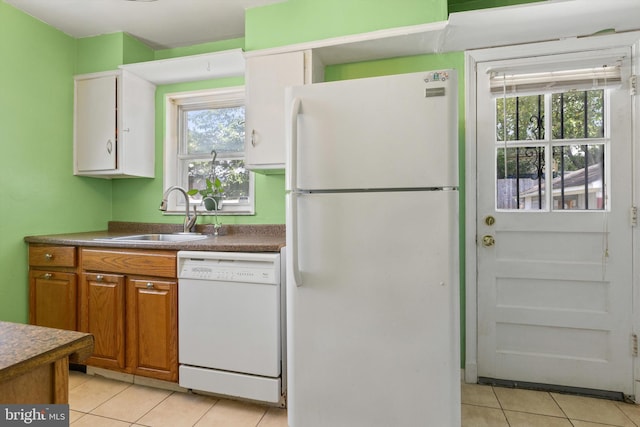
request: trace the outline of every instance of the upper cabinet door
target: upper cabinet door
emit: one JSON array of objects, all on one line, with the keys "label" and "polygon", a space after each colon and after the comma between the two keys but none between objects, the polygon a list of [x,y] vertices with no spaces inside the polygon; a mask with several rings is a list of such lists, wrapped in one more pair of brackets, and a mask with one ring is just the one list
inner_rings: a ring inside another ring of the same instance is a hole
[{"label": "upper cabinet door", "polygon": [[155,85],[127,71],[122,69],[118,89],[118,123],[119,139],[118,168],[124,176],[154,177],[155,159]]},{"label": "upper cabinet door", "polygon": [[75,79],[75,163],[77,175],[90,171],[101,171],[117,169],[117,123],[116,119],[117,107],[117,79],[115,74],[82,80]]},{"label": "upper cabinet door", "polygon": [[250,57],[246,59],[246,73],[245,77],[246,93],[245,159],[246,168],[253,170],[262,171],[285,169],[284,90],[287,86],[296,86],[305,84],[305,52],[299,51],[288,53],[273,55]]},{"label": "upper cabinet door", "polygon": [[74,151],[74,174],[104,178],[123,177],[154,177],[155,143],[155,85],[125,70],[112,71],[75,76]]}]

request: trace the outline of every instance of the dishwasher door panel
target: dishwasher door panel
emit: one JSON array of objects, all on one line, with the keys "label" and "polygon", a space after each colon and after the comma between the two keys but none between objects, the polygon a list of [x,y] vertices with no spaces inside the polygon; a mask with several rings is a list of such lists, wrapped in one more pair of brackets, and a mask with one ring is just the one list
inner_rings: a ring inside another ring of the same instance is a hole
[{"label": "dishwasher door panel", "polygon": [[180,279],[179,286],[179,363],[199,367],[273,377],[278,377],[281,371],[280,330],[280,285],[230,282],[191,279]]}]

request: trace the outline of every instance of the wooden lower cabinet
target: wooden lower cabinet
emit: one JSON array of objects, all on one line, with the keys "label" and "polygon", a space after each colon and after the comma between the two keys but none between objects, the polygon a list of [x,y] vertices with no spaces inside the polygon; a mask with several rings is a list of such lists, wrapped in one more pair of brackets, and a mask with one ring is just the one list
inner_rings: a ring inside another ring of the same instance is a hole
[{"label": "wooden lower cabinet", "polygon": [[87,360],[87,364],[94,366],[113,369],[125,369],[125,277],[121,275],[104,273],[82,273],[80,292],[80,330],[94,335],[94,354]]},{"label": "wooden lower cabinet", "polygon": [[29,323],[35,325],[68,330],[77,330],[77,276],[76,271],[77,263],[76,248],[72,246],[40,245],[31,244],[29,250]]},{"label": "wooden lower cabinet", "polygon": [[127,278],[127,349],[128,365],[132,367],[134,374],[152,377],[169,381],[178,381],[178,357],[177,334],[178,323],[177,310],[177,281],[164,281],[142,278]]},{"label": "wooden lower cabinet", "polygon": [[[178,382],[178,351],[177,284],[175,264],[175,252],[150,251],[81,249],[81,260],[83,271],[81,275],[79,297],[79,331],[92,333],[95,339],[94,354],[85,362],[89,365],[174,382]],[[175,277],[159,277],[145,276],[152,271],[156,274]],[[87,271],[107,267],[110,271]],[[154,264],[160,265],[157,269],[152,268]],[[170,264],[173,258],[173,269]]]},{"label": "wooden lower cabinet", "polygon": [[76,301],[77,295],[77,277],[75,273],[41,270],[29,270],[29,276],[30,302],[29,323],[35,325],[61,329],[76,330],[77,326],[76,320],[77,305]]}]

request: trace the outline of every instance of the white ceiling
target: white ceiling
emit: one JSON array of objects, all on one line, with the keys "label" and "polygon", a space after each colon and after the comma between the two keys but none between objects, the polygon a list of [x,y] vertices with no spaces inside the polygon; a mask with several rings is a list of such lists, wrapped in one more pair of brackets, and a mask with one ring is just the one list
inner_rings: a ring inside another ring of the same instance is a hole
[{"label": "white ceiling", "polygon": [[186,46],[208,42],[243,37],[245,24],[245,9],[280,2],[284,0],[136,0],[2,0],[18,9],[74,37],[78,38],[118,32],[125,32],[137,38],[154,49],[162,49]]}]

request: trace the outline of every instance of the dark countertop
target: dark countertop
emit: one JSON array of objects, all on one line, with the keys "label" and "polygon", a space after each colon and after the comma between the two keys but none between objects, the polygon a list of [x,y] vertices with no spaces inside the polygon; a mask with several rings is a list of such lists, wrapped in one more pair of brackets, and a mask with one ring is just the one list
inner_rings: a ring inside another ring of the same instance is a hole
[{"label": "dark countertop", "polygon": [[52,363],[66,356],[70,356],[71,361],[77,363],[87,358],[93,351],[94,340],[91,334],[79,332],[42,327],[38,326],[14,323],[0,321],[0,383],[7,381],[41,366]]},{"label": "dark countertop", "polygon": [[167,224],[120,222],[111,221],[108,225],[108,230],[77,233],[33,236],[27,236],[23,239],[29,243],[80,246],[147,249],[241,252],[279,252],[281,248],[285,246],[285,225],[223,225],[218,236],[213,236],[213,225],[198,225],[195,231],[209,236],[204,239],[183,242],[145,241],[141,242],[97,240],[106,238],[138,234],[163,233],[174,233],[182,231],[182,224]]}]

